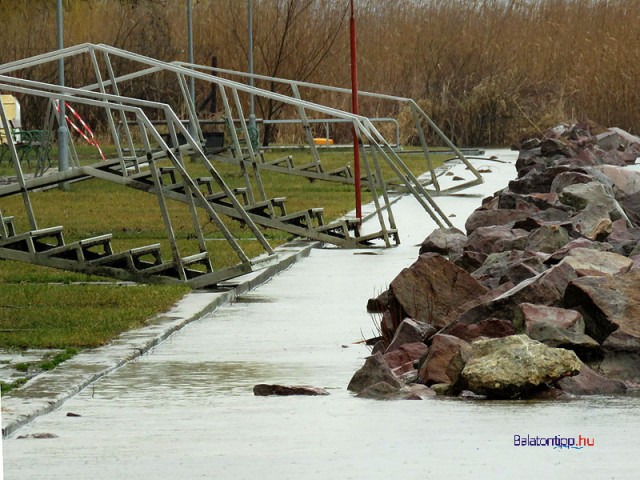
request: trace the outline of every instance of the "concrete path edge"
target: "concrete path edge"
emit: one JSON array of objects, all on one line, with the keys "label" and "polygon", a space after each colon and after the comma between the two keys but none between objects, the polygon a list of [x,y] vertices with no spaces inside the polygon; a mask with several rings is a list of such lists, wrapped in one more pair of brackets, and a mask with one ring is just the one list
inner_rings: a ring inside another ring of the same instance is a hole
[{"label": "concrete path edge", "polygon": [[88,387],[97,380],[149,351],[186,325],[211,313],[220,306],[231,302],[237,297],[255,288],[309,255],[312,249],[318,247],[319,243],[306,240],[294,240],[275,249],[279,256],[278,263],[269,267],[219,284],[219,289],[214,291],[198,290],[188,293],[169,311],[150,318],[144,327],[123,333],[107,345],[93,349],[84,351],[50,371],[42,373],[31,379],[23,386],[2,398],[2,434],[5,439],[38,417],[58,409],[70,398]]}]

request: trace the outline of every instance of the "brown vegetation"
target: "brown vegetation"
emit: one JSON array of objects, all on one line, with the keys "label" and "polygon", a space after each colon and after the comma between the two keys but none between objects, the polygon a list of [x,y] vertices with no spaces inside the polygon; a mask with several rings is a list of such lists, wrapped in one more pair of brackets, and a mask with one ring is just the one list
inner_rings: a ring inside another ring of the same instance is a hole
[{"label": "brown vegetation", "polygon": [[[590,120],[609,126],[618,126],[638,134],[640,130],[640,112],[630,107],[638,104],[639,91],[634,85],[640,69],[638,0],[469,1],[455,0],[357,0],[360,88],[415,98],[453,140],[460,145],[505,145],[563,120]],[[341,86],[349,85],[347,1],[323,0],[255,0],[255,72]],[[65,44],[105,43],[165,60],[186,60],[186,2],[177,0],[65,1]],[[214,54],[220,67],[247,70],[246,0],[197,0],[193,2],[196,63],[209,65]],[[0,64],[51,50],[56,46],[55,2],[43,1],[16,2],[0,0],[1,39]],[[399,115],[409,121],[410,113],[399,111],[399,105],[378,101],[363,101],[361,112],[370,116]],[[139,90],[127,93],[156,99],[177,94],[161,82],[138,83]],[[70,84],[79,85],[91,69],[73,62],[66,67]],[[257,104],[257,114],[265,118],[275,118],[285,113],[280,105],[264,101]],[[317,100],[348,109],[350,99],[334,94]],[[24,73],[34,78],[56,81],[54,66],[48,66],[46,71]],[[209,92],[205,85],[198,85],[198,99],[201,104]],[[24,108],[27,122],[36,122],[28,107]],[[276,90],[276,85],[258,83],[261,87]],[[413,133],[407,129],[404,140],[411,141]]]}]

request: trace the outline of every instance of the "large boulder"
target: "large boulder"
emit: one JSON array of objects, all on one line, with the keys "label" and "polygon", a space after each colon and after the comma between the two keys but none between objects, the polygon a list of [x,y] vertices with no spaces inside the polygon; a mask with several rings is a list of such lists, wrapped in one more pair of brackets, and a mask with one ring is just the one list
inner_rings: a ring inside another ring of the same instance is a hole
[{"label": "large boulder", "polygon": [[380,382],[384,382],[395,388],[401,388],[402,384],[393,373],[381,354],[379,353],[367,357],[365,363],[353,376],[348,386],[348,390],[356,393],[361,391],[368,387]]},{"label": "large boulder", "polygon": [[476,297],[484,294],[488,290],[464,270],[453,264],[443,257],[437,254],[430,253],[421,255],[412,266],[403,270],[392,282],[390,286],[394,298],[404,314],[402,318],[409,317],[418,321],[429,323],[437,328],[443,328],[446,324],[448,314],[453,310]]},{"label": "large boulder", "polygon": [[565,187],[559,195],[559,199],[563,204],[568,205],[578,210],[584,210],[589,206],[596,206],[604,207],[611,220],[616,220],[624,216],[622,209],[612,194],[607,190],[605,186],[598,182],[592,182],[584,184],[576,184]]},{"label": "large boulder", "polygon": [[585,332],[601,344],[611,335],[615,333],[614,339],[624,340],[625,343],[640,345],[640,291],[637,287],[640,281],[640,271],[633,270],[629,272],[616,275],[582,277],[571,282],[565,291],[564,305],[568,308],[572,308],[581,312],[585,321]]},{"label": "large boulder", "polygon": [[518,398],[526,396],[539,388],[565,377],[575,375],[580,372],[582,364],[575,353],[564,349],[548,347],[524,335],[516,335],[503,338],[477,341],[472,344],[472,353],[463,370],[461,376],[468,389],[478,394],[486,395],[491,398]]}]

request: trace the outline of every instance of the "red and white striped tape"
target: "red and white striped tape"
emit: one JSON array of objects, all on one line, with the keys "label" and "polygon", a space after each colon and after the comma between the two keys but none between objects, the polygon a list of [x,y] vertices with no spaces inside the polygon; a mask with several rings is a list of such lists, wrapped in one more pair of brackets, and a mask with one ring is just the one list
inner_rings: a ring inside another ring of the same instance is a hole
[{"label": "red and white striped tape", "polygon": [[[82,131],[67,114],[65,118],[68,124],[90,145],[95,146],[98,150],[102,159],[106,161],[106,158],[100,147],[98,142],[94,134],[91,129],[76,111],[76,110],[71,107],[68,102],[65,102],[65,106],[73,115],[77,119],[81,125],[83,129]],[[56,109],[59,111],[60,110],[58,101],[56,104]]]}]

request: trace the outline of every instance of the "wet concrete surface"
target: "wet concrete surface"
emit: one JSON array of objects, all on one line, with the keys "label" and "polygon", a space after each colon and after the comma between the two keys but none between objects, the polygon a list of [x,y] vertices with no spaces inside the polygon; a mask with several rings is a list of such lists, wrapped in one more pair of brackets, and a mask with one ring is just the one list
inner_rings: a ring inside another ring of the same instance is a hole
[{"label": "wet concrete surface", "polygon": [[[393,249],[376,250],[377,255],[361,255],[368,252],[329,248],[312,250],[309,256],[263,285],[182,328],[146,353],[111,371],[49,413],[16,430],[4,444],[6,479],[54,479],[72,477],[99,479],[144,478],[286,479],[479,478],[538,478],[543,475],[571,478],[637,478],[638,461],[634,436],[640,429],[638,397],[599,397],[558,402],[494,402],[448,399],[406,402],[385,402],[356,399],[345,388],[369,350],[356,342],[371,335],[376,328],[365,309],[367,299],[384,290],[399,271],[415,261],[418,243],[435,227],[429,217],[411,197],[404,197],[394,208],[403,244]],[[481,198],[500,188],[516,174],[512,165],[478,161],[493,168],[484,185],[474,188],[476,196],[443,197],[436,200],[443,210],[457,214],[453,221],[460,229]],[[325,388],[332,394],[325,397],[254,397],[251,389],[258,383],[306,384]],[[595,446],[577,450],[514,446],[514,436],[576,437],[583,435],[595,440]],[[18,440],[18,436],[51,433],[57,438]],[[501,154],[501,158],[514,159],[513,154]]]}]

